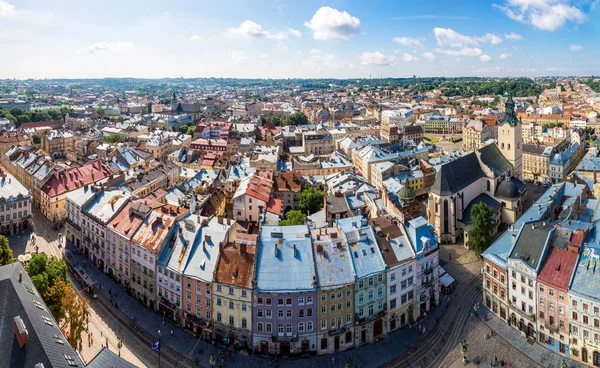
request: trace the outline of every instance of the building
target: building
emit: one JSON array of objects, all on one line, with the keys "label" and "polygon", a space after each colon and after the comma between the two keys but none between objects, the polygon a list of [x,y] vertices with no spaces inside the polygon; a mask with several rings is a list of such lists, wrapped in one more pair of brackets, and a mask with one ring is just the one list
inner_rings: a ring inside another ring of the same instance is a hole
[{"label": "building", "polygon": [[469,120],[462,132],[463,140],[462,145],[464,150],[469,151],[473,151],[478,149],[485,145],[487,141],[494,138],[494,133],[495,127],[486,125],[484,121],[480,120]]},{"label": "building", "polygon": [[156,262],[159,255],[170,236],[176,221],[182,218],[189,211],[167,204],[153,209],[144,220],[132,239],[131,244],[130,272],[131,274],[131,294],[140,301],[147,307],[156,308],[157,300],[156,278],[155,274],[157,266]]},{"label": "building", "polygon": [[[319,327],[317,334],[317,354],[329,354],[354,347],[354,285],[355,277],[350,252],[341,233],[334,226],[311,230],[311,234],[317,277],[319,284],[317,292],[317,323]],[[325,325],[325,330],[321,327]]]},{"label": "building", "polygon": [[344,238],[350,252],[355,274],[355,288],[354,292],[355,298],[354,304],[355,322],[355,346],[358,347],[365,344],[370,344],[383,337],[387,334],[384,323],[387,308],[386,303],[386,266],[382,254],[378,250],[378,246],[373,229],[361,215],[337,220],[337,228]]},{"label": "building", "polygon": [[454,243],[462,236],[467,242],[470,223],[470,210],[473,205],[483,201],[494,208],[498,213],[502,223],[513,224],[521,214],[524,201],[526,197],[526,185],[514,176],[514,168],[501,152],[496,144],[490,144],[466,155],[444,164],[440,168],[430,192],[427,208],[428,218],[441,242],[449,242]]},{"label": "building", "polygon": [[513,167],[512,174],[515,178],[520,179],[522,175],[522,155],[523,145],[521,121],[516,117],[515,105],[511,94],[505,104],[505,113],[498,123],[498,147],[503,155]]},{"label": "building", "polygon": [[0,267],[0,297],[3,301],[3,308],[6,312],[0,314],[0,343],[6,347],[0,354],[4,366],[11,367],[54,367],[58,368],[81,367],[85,366],[79,356],[73,349],[62,332],[59,324],[53,317],[39,292],[35,287],[21,263],[16,262]]},{"label": "building", "polygon": [[[439,304],[439,249],[438,240],[434,233],[433,228],[422,216],[409,221],[406,227],[406,234],[415,253],[416,258],[415,293],[413,301],[413,310],[412,317],[416,320],[428,313]],[[410,301],[412,296],[411,290],[407,291],[407,300]],[[410,282],[411,278],[409,277],[406,282]]]},{"label": "building", "polygon": [[384,217],[378,217],[370,220],[370,223],[374,228],[378,245],[387,267],[387,319],[390,332],[406,326],[414,321],[413,308],[413,303],[415,292],[415,279],[417,266],[416,259],[416,255],[413,249],[403,226],[398,223],[396,219]]},{"label": "building", "polygon": [[550,159],[549,166],[550,178],[553,184],[564,180],[574,167],[576,167],[583,155],[584,151],[584,146],[582,146],[577,142],[575,142],[566,149],[560,152],[554,153]]},{"label": "building", "polygon": [[334,148],[333,141],[331,134],[326,131],[321,130],[317,131],[308,131],[303,133],[302,138],[303,153],[306,155],[324,155],[332,153]]},{"label": "building", "polygon": [[41,212],[49,219],[54,222],[58,222],[66,219],[66,203],[65,198],[67,193],[87,185],[93,184],[102,181],[109,181],[115,178],[115,171],[105,162],[101,160],[96,160],[84,166],[60,170],[60,171],[55,170],[54,174],[41,186],[40,206]]},{"label": "building", "polygon": [[11,235],[19,233],[24,230],[29,228],[32,211],[31,208],[32,198],[30,192],[18,181],[2,167],[0,166],[0,233],[4,235]]},{"label": "building", "polygon": [[316,330],[326,330],[327,326],[317,326],[317,289],[318,283],[310,235],[307,226],[263,226],[261,229],[256,267],[253,303],[253,347],[261,353],[286,355],[317,350]]},{"label": "building", "polygon": [[279,172],[274,174],[274,186],[273,190],[274,198],[282,200],[285,211],[292,210],[299,210],[299,198],[302,189],[301,185],[302,183],[300,173],[296,171],[292,171],[290,172]]},{"label": "building", "polygon": [[585,237],[583,230],[563,232],[563,228],[556,228],[555,234],[566,235],[563,239],[567,240],[567,244],[555,240],[537,277],[537,341],[554,352],[569,357],[569,350],[570,338],[569,334],[570,320],[570,314],[568,290],[579,255],[580,248]]},{"label": "building", "polygon": [[549,171],[550,165],[550,159],[553,155],[554,149],[555,148],[537,144],[523,144],[523,178],[526,179],[543,182],[550,182],[551,180]]},{"label": "building", "polygon": [[42,135],[40,147],[44,152],[53,157],[63,157],[70,153],[74,152],[75,146],[75,140],[73,134],[68,131],[52,130],[47,133]]},{"label": "building", "polygon": [[111,261],[107,263],[108,275],[117,281],[125,290],[129,291],[130,286],[131,268],[131,258],[132,240],[138,230],[141,226],[144,220],[152,212],[152,207],[147,204],[147,200],[138,199],[138,200],[128,202],[122,209],[110,222],[107,227],[107,236],[106,240],[107,253],[112,254]]},{"label": "building", "polygon": [[527,337],[536,339],[537,335],[536,331],[537,287],[537,275],[541,268],[543,260],[548,252],[548,245],[555,227],[545,221],[538,221],[524,224],[515,240],[515,244],[507,260],[509,272],[511,279],[510,303],[509,307],[511,327],[518,329]]},{"label": "building", "polygon": [[254,174],[241,180],[238,188],[233,196],[233,212],[235,220],[248,221],[259,221],[261,214],[266,210],[272,194],[273,186],[273,181],[259,175]]},{"label": "building", "polygon": [[597,366],[600,361],[600,296],[599,282],[600,274],[596,275],[596,266],[600,253],[600,248],[596,246],[595,242],[586,242],[582,248],[581,254],[577,262],[570,288],[568,292],[570,314],[569,319],[570,334],[569,357],[574,360],[590,366]]},{"label": "building", "polygon": [[398,126],[398,125],[393,124],[395,125],[382,125],[381,128],[381,133],[380,133],[382,142],[391,143],[399,141],[401,136],[401,131]]},{"label": "building", "polygon": [[[230,241],[232,224],[231,220],[215,216],[209,218],[190,214],[189,220],[197,221],[186,221],[186,226],[192,225],[199,228],[194,242],[189,245],[191,249],[183,270],[183,283],[185,287],[186,297],[185,311],[182,317],[185,326],[201,336],[206,337],[214,336],[213,322],[221,323],[226,316],[228,320],[229,315],[217,315],[212,308],[223,306],[223,300],[214,293],[223,291],[213,284],[217,270],[217,265],[224,248]],[[189,312],[187,308],[189,300],[196,303]],[[161,303],[166,302],[163,297]],[[188,299],[189,293],[192,299]]]},{"label": "building", "polygon": [[[221,315],[214,318],[215,322],[214,334],[217,341],[223,341],[225,345],[232,344],[237,347],[252,349],[252,298],[253,288],[252,283],[254,278],[257,243],[258,236],[254,234],[235,233],[235,241],[229,243],[223,247],[216,270],[214,284],[214,298],[222,299],[220,305],[213,303],[214,315]],[[185,303],[191,303],[187,299]]]},{"label": "building", "polygon": [[382,125],[393,125],[402,126],[408,123],[411,123],[415,121],[415,116],[411,109],[402,109],[400,110],[385,110],[381,112],[381,116],[380,120]]},{"label": "building", "polygon": [[120,190],[96,190],[81,206],[82,221],[81,226],[81,233],[83,238],[84,254],[89,259],[104,272],[116,278],[116,274],[111,271],[117,268],[117,254],[109,251],[116,249],[107,245],[107,226],[110,222],[125,205],[129,202],[130,198],[129,194]]}]

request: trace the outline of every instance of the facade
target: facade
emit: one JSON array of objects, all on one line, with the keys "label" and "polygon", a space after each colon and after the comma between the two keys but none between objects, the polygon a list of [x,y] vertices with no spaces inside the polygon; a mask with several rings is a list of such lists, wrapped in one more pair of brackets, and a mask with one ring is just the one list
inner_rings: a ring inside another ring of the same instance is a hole
[{"label": "facade", "polygon": [[305,155],[323,155],[332,153],[334,148],[333,141],[332,137],[330,133],[326,131],[309,131],[303,133],[302,137],[302,141]]},{"label": "facade", "polygon": [[72,133],[67,131],[52,130],[46,134],[42,135],[40,147],[46,153],[54,157],[65,156],[68,154],[73,152],[75,148],[75,141],[74,137]]},{"label": "facade", "polygon": [[[317,325],[317,278],[310,235],[306,225],[296,226],[262,226],[257,257],[253,303],[253,345],[256,352],[285,355],[317,350],[316,331],[322,327]],[[327,330],[326,325],[321,330]]]},{"label": "facade", "polygon": [[32,210],[31,208],[32,198],[30,192],[10,174],[0,165],[0,233],[4,235],[11,235],[19,233],[29,227]]},{"label": "facade", "polygon": [[476,150],[480,148],[490,139],[494,138],[494,131],[495,127],[486,125],[484,121],[478,120],[469,120],[462,132],[463,141],[462,144],[464,150],[468,151],[472,151]]},{"label": "facade", "polygon": [[520,180],[522,173],[522,155],[523,145],[521,121],[517,118],[515,110],[515,104],[510,95],[505,104],[505,115],[498,121],[498,146],[504,156],[513,167],[512,175]]},{"label": "facade", "polygon": [[226,344],[232,344],[237,347],[251,348],[252,342],[252,282],[254,277],[257,242],[258,236],[254,234],[237,233],[234,240],[223,247],[215,275],[214,286],[214,299],[221,299],[221,304],[213,303],[215,326],[214,331],[215,339]]},{"label": "facade", "polygon": [[317,354],[329,354],[354,347],[354,282],[355,278],[349,250],[341,233],[334,226],[311,230],[312,243],[319,286],[317,293],[317,322],[318,326],[317,339]]},{"label": "facade", "polygon": [[267,208],[273,189],[273,181],[256,174],[254,174],[241,180],[237,189],[233,196],[233,212],[235,220],[246,221],[259,221],[261,215]]},{"label": "facade", "polygon": [[414,321],[413,308],[413,304],[415,289],[415,279],[417,266],[416,259],[416,255],[413,249],[403,226],[392,218],[378,217],[370,220],[370,222],[374,229],[379,247],[385,261],[387,268],[387,318],[389,329],[389,333],[402,328]]},{"label": "facade", "polygon": [[387,334],[384,324],[385,316],[387,308],[386,303],[386,266],[382,254],[378,250],[378,245],[372,227],[368,226],[362,215],[338,220],[337,225],[338,230],[344,238],[350,252],[355,274],[354,294],[355,298],[354,304],[355,322],[354,340],[356,347],[374,342]]},{"label": "facade", "polygon": [[300,172],[296,171],[291,172],[281,172],[275,173],[273,194],[274,192],[274,198],[281,199],[283,203],[282,204],[285,211],[292,210],[299,210],[299,197],[302,189],[301,184],[302,184]]},{"label": "facade", "polygon": [[550,159],[553,155],[553,147],[543,146],[545,145],[529,144],[523,144],[523,178],[526,179],[543,182],[551,182],[549,170],[550,164]]}]

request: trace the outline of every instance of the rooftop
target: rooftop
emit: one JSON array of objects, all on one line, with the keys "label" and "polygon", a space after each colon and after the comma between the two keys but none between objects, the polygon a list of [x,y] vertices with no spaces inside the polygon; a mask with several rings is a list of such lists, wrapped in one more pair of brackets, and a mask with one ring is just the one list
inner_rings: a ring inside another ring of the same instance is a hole
[{"label": "rooftop", "polygon": [[220,246],[224,246],[228,240],[228,235],[231,225],[224,220],[217,217],[208,218],[194,215],[191,219],[195,217],[200,225],[195,241],[188,256],[188,260],[183,271],[185,276],[195,278],[207,282],[212,282],[214,272],[216,268],[220,250]]},{"label": "rooftop", "polygon": [[315,259],[316,270],[319,282],[319,286],[323,289],[333,288],[349,284],[353,284],[355,279],[351,256],[345,241],[337,229],[333,227],[310,230],[311,234]]},{"label": "rooftop", "polygon": [[129,194],[119,190],[108,190],[106,191],[97,192],[92,196],[91,200],[83,210],[87,214],[102,223],[106,223],[110,221],[128,201],[130,197]]},{"label": "rooftop", "polygon": [[362,278],[384,271],[386,266],[382,255],[378,248],[378,245],[372,227],[363,222],[363,218],[360,216],[337,220],[337,224],[340,231],[342,231],[349,248],[352,255],[352,260],[357,278]]}]

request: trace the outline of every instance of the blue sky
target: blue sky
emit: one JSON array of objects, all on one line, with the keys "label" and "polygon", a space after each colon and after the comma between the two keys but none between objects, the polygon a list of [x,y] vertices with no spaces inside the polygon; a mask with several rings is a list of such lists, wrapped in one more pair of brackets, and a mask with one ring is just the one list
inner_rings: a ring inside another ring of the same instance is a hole
[{"label": "blue sky", "polygon": [[356,1],[226,0],[222,1],[86,0],[0,0],[0,78],[167,77],[259,77],[263,78],[320,77],[349,78],[427,76],[497,76],[580,75],[600,74],[600,0],[494,0]]}]

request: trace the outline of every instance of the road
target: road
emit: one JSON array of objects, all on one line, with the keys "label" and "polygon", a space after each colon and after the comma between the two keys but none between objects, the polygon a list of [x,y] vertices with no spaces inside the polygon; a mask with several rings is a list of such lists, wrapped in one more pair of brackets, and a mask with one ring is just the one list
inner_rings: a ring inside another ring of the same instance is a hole
[{"label": "road", "polygon": [[428,336],[417,345],[396,359],[381,367],[389,367],[433,368],[438,366],[459,341],[459,338],[466,321],[472,310],[472,306],[475,300],[479,297],[481,293],[479,289],[483,276],[479,275],[463,287],[453,291],[454,299],[434,329],[430,331]]}]

